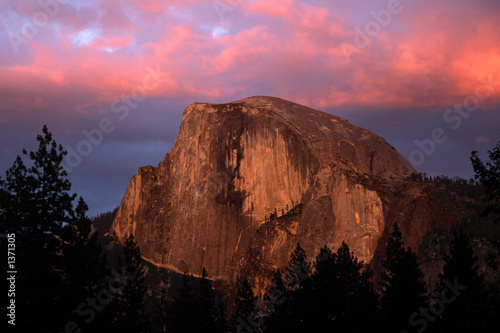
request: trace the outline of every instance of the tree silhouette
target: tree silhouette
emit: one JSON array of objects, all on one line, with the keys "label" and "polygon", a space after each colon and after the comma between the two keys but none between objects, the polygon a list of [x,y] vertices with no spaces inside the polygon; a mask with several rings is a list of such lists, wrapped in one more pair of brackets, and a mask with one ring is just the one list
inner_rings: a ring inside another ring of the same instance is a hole
[{"label": "tree silhouette", "polygon": [[172,332],[188,332],[195,331],[199,327],[199,323],[195,322],[197,318],[196,307],[198,300],[195,290],[189,280],[190,276],[185,272],[182,279],[182,285],[177,296],[174,300],[172,307],[172,310],[169,321]]},{"label": "tree silhouette", "polygon": [[156,333],[163,333],[170,332],[169,325],[169,321],[170,317],[169,316],[172,310],[171,305],[168,298],[168,292],[166,287],[161,287],[160,293],[157,297],[156,301],[152,315],[152,321],[153,329],[152,331]]},{"label": "tree silhouette", "polygon": [[210,333],[214,332],[224,332],[226,328],[224,306],[216,306],[216,297],[218,305],[222,305],[220,296],[215,296],[212,286],[212,282],[207,278],[208,274],[205,268],[202,269],[202,277],[199,283],[198,291],[199,295],[199,301],[197,302],[201,331]]},{"label": "tree silhouette", "polygon": [[487,306],[485,301],[486,297],[482,279],[478,272],[477,267],[478,259],[474,254],[468,237],[462,229],[457,233],[455,233],[450,249],[450,254],[445,257],[445,263],[438,287],[438,295],[442,295],[443,308],[442,313],[434,313],[438,316],[441,315],[441,319],[439,322],[439,327],[456,332],[486,332],[485,328],[488,312]]},{"label": "tree silhouette", "polygon": [[313,301],[311,306],[315,306],[315,314],[316,320],[311,323],[315,326],[315,331],[332,331],[355,332],[362,331],[372,327],[374,318],[378,303],[378,299],[371,282],[371,271],[358,261],[344,241],[335,254],[326,246],[321,249],[315,263],[315,271],[312,277],[313,285]]},{"label": "tree silhouette", "polygon": [[314,319],[314,310],[312,296],[312,282],[311,277],[312,269],[304,250],[298,243],[296,247],[292,253],[288,264],[284,271],[283,276],[278,276],[279,272],[275,273],[273,289],[269,292],[267,298],[277,298],[278,302],[274,304],[273,310],[265,320],[266,326],[266,331],[271,332],[300,332],[308,329]]},{"label": "tree silhouette", "polygon": [[381,305],[382,315],[386,324],[387,332],[400,332],[408,327],[410,316],[421,308],[425,308],[427,304],[427,288],[423,279],[424,275],[420,267],[420,262],[416,254],[411,251],[411,248],[405,248],[402,239],[402,235],[396,222],[393,231],[388,241],[385,260],[382,262],[383,270],[381,276],[382,295],[381,300]]},{"label": "tree silhouette", "polygon": [[106,286],[106,281],[109,276],[106,267],[105,257],[101,247],[97,240],[98,236],[97,232],[91,233],[91,224],[89,218],[85,215],[89,208],[81,196],[75,209],[75,223],[66,225],[63,229],[61,237],[64,241],[63,245],[64,257],[64,266],[66,267],[65,278],[70,281],[73,285],[78,286],[82,295],[79,299],[86,295],[96,294],[101,289]]},{"label": "tree silhouette", "polygon": [[307,259],[306,253],[299,243],[297,243],[296,249],[292,252],[290,261],[288,265],[284,271],[284,280],[286,285],[288,289],[293,290],[304,288],[309,283],[310,275],[312,271],[311,266]]},{"label": "tree silhouette", "polygon": [[262,318],[258,312],[257,303],[257,299],[254,294],[249,282],[246,278],[240,278],[237,282],[238,287],[231,320],[231,326],[232,332],[257,332],[262,325]]},{"label": "tree silhouette", "polygon": [[21,157],[18,155],[12,167],[6,171],[6,180],[0,179],[0,214],[2,231],[6,233],[15,233],[20,237],[30,223],[34,213],[30,211],[33,208],[31,204],[34,200],[33,194],[34,190],[28,180],[28,174],[27,169]]},{"label": "tree silhouette", "polygon": [[292,254],[290,261],[283,275],[276,271],[273,280],[273,284],[264,297],[266,307],[269,314],[265,321],[265,332],[301,332],[305,331],[320,332],[340,331],[345,332],[356,332],[373,329],[374,319],[377,310],[378,300],[371,281],[371,271],[358,261],[344,242],[335,254],[325,245],[316,258],[313,273],[310,265],[307,261],[304,250],[298,245],[296,249]]},{"label": "tree silhouette", "polygon": [[[488,151],[490,160],[485,163],[479,159],[477,150],[471,153],[471,160],[475,175],[475,179],[479,181],[484,188],[485,192],[477,204],[480,206],[480,217],[483,222],[493,221],[496,225],[500,223],[500,139],[492,151]],[[493,283],[489,283],[487,287],[488,299],[489,317],[486,321],[487,328],[483,329],[486,331],[496,328],[500,325],[500,318],[497,314],[500,312],[500,279],[497,277]],[[497,256],[500,249],[500,241],[498,237],[495,233],[491,233],[489,240],[496,249],[496,253],[491,256]],[[456,305],[458,312],[462,311],[465,305],[460,302]],[[467,291],[464,296],[464,299],[468,297],[469,292]],[[446,315],[445,319],[451,315]],[[499,270],[496,266],[494,269]],[[479,308],[476,305],[475,309]],[[475,300],[471,300],[473,303]]]},{"label": "tree silhouette", "polygon": [[201,279],[196,287],[189,280],[193,278],[186,272],[184,273],[181,287],[177,296],[174,300],[169,318],[169,326],[173,332],[225,332],[226,328],[226,322],[224,310],[225,304],[219,295],[215,295],[211,281],[207,278],[208,274],[204,267]]},{"label": "tree silhouette", "polygon": [[477,150],[471,153],[471,160],[475,175],[475,179],[479,181],[485,188],[484,208],[483,215],[487,216],[491,216],[496,223],[500,223],[500,140],[492,151],[488,151],[490,160],[485,163],[479,159]]},{"label": "tree silhouette", "polygon": [[88,220],[82,219],[86,212],[84,201],[80,200],[76,213],[72,204],[77,194],[70,194],[71,185],[61,164],[66,153],[61,145],[57,144],[45,125],[41,135],[37,135],[38,150],[30,153],[23,149],[23,155],[29,159],[29,168],[25,165],[22,158],[18,155],[13,165],[6,173],[6,178],[0,180],[0,211],[3,231],[16,234],[17,257],[21,259],[16,262],[17,276],[16,304],[18,315],[23,321],[18,321],[16,327],[23,331],[31,331],[46,332],[64,329],[64,325],[74,313],[75,307],[82,299],[74,299],[73,289],[83,287],[77,284],[67,265],[73,253],[72,247],[82,246],[83,242],[69,246],[65,243],[68,230],[72,228],[87,236],[89,233],[83,230]]},{"label": "tree silhouette", "polygon": [[123,256],[121,262],[122,272],[126,275],[127,283],[123,285],[118,295],[118,301],[115,310],[115,319],[114,328],[118,331],[126,331],[134,328],[134,332],[149,332],[150,317],[145,310],[147,288],[145,284],[145,271],[142,262],[140,249],[131,233],[125,243]]},{"label": "tree silhouette", "polygon": [[73,201],[76,197],[76,194],[70,194],[71,184],[67,178],[67,173],[61,164],[66,153],[61,145],[57,145],[48,129],[45,125],[42,130],[43,134],[36,137],[39,144],[37,152],[27,152],[24,148],[23,153],[30,158],[32,165],[28,170],[29,174],[28,181],[34,189],[34,199],[31,203],[38,216],[34,227],[45,230],[57,233],[62,226],[63,222],[69,222],[74,215],[73,210]]},{"label": "tree silhouette", "polygon": [[283,279],[282,274],[279,269],[278,269],[273,272],[272,284],[264,296],[265,317],[264,318],[264,331],[269,332],[274,332],[278,331],[278,327],[280,320],[279,316],[283,315],[286,310],[284,306],[287,300],[287,290]]}]

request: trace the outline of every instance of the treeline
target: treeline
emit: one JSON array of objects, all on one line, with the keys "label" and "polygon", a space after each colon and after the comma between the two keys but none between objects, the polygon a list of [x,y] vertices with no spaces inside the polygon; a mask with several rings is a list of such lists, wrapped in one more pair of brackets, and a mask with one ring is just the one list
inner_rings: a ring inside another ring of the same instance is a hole
[{"label": "treeline", "polygon": [[484,194],[484,190],[482,184],[479,180],[471,178],[468,180],[458,177],[449,177],[444,175],[438,176],[429,176],[425,173],[418,172],[420,173],[413,173],[409,176],[411,180],[425,183],[434,183],[443,188],[448,192],[452,193],[461,197],[464,197],[472,199],[478,199]]},{"label": "treeline", "polygon": [[382,277],[378,287],[374,286],[370,269],[358,261],[345,243],[335,252],[324,246],[313,263],[309,262],[303,249],[298,244],[286,268],[275,272],[272,285],[261,302],[257,300],[247,279],[242,277],[237,282],[238,288],[232,314],[226,318],[228,324],[224,324],[224,315],[219,302],[215,302],[218,306],[208,307],[211,297],[202,297],[202,282],[193,297],[193,289],[185,286],[170,307],[165,307],[162,313],[167,319],[159,332],[374,332],[491,332],[500,325],[497,314],[499,308],[498,289],[485,283],[477,269],[477,259],[473,253],[468,237],[462,232],[456,233],[437,289],[430,292],[424,281],[419,259],[411,249],[404,246],[401,234],[396,224],[389,240],[385,259],[382,263]]},{"label": "treeline", "polygon": [[[143,280],[144,272],[140,262],[140,251],[131,236],[126,246],[136,259],[135,265],[125,268],[131,275],[135,292],[126,291],[128,296],[126,303],[121,303],[123,297],[118,299],[118,304],[127,304],[127,309],[120,309],[123,322],[115,321],[106,329],[113,332],[126,327],[128,332],[232,332],[425,332],[493,332],[500,323],[497,313],[500,309],[500,294],[498,284],[488,284],[478,270],[477,261],[468,237],[463,231],[455,233],[439,282],[435,290],[429,290],[425,282],[419,259],[411,249],[405,246],[398,225],[394,224],[382,265],[380,281],[375,285],[369,268],[358,260],[344,242],[336,252],[324,246],[311,264],[299,243],[284,270],[276,270],[270,287],[260,301],[255,295],[247,277],[240,277],[237,282],[237,289],[231,310],[227,306],[227,296],[214,289],[205,269],[200,280],[193,282],[188,273],[184,274],[182,284],[174,297],[170,296],[172,290],[162,289],[155,299],[155,304],[151,310],[146,311],[145,285]],[[111,313],[101,319],[112,318],[120,307],[108,307]]]},{"label": "treeline", "polygon": [[96,229],[100,236],[104,236],[110,229],[117,213],[119,207],[117,207],[111,211],[103,213],[101,213],[98,215],[90,219],[90,220],[92,224]]},{"label": "treeline", "polygon": [[[84,200],[71,193],[71,185],[62,166],[65,151],[54,141],[46,126],[37,137],[38,150],[34,152],[23,151],[24,159],[18,155],[13,165],[0,180],[0,219],[2,231],[1,244],[9,244],[9,279],[8,307],[3,305],[10,327],[22,332],[313,332],[374,332],[490,332],[499,326],[500,301],[499,282],[487,284],[480,272],[468,236],[462,232],[455,234],[436,290],[429,290],[424,281],[419,259],[410,248],[405,247],[397,223],[393,228],[382,265],[380,281],[375,285],[370,269],[358,261],[345,242],[335,251],[324,246],[313,262],[309,262],[305,252],[298,243],[287,266],[281,271],[275,271],[271,286],[260,301],[255,295],[246,276],[239,278],[232,308],[228,309],[228,297],[214,288],[205,271],[196,283],[186,273],[177,294],[165,289],[157,294],[148,289],[145,280],[146,275],[139,247],[131,235],[126,242],[117,267],[107,265],[106,254],[98,243],[98,230],[93,230],[86,214],[88,209]],[[500,143],[490,155],[491,161],[485,164],[473,156],[473,165],[478,179],[485,189],[482,217],[498,219],[498,204],[500,153]]]},{"label": "treeline", "polygon": [[24,159],[18,155],[13,165],[0,180],[0,220],[2,236],[1,243],[8,247],[8,305],[2,304],[2,310],[7,312],[5,319],[10,329],[21,332],[140,332],[145,323],[141,322],[146,291],[144,283],[144,273],[139,250],[132,238],[126,245],[117,267],[113,268],[106,264],[106,256],[98,241],[98,232],[92,231],[90,219],[86,215],[88,208],[84,200],[71,193],[71,185],[61,164],[66,153],[61,145],[57,145],[45,125],[41,135],[37,136],[38,150],[33,152],[23,151]]},{"label": "treeline", "polygon": [[481,185],[478,181],[472,178],[468,180],[458,177],[450,177],[445,175],[435,176],[429,176],[425,173],[420,172],[418,173],[413,173],[410,175],[410,179],[416,181],[424,182],[437,183],[449,184],[453,183],[461,185]]}]

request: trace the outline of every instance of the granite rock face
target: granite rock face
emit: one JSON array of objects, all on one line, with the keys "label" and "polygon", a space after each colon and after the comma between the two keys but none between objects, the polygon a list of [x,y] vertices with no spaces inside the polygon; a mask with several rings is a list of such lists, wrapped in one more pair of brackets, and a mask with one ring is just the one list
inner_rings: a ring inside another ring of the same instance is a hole
[{"label": "granite rock face", "polygon": [[[382,237],[400,216],[396,209],[420,194],[406,191],[408,176],[416,171],[397,151],[382,138],[341,118],[277,98],[269,97],[252,97],[226,104],[195,103],[186,108],[175,144],[158,167],[142,167],[130,182],[111,229],[111,234],[121,242],[132,232],[140,246],[144,258],[158,265],[180,272],[188,271],[198,275],[205,266],[211,278],[233,281],[242,270],[247,268],[267,270],[285,265],[293,249],[299,241],[312,259],[325,244],[336,249],[344,240],[361,260],[369,261],[379,249]],[[427,228],[416,225],[418,221],[402,228],[410,238],[416,228]]]}]

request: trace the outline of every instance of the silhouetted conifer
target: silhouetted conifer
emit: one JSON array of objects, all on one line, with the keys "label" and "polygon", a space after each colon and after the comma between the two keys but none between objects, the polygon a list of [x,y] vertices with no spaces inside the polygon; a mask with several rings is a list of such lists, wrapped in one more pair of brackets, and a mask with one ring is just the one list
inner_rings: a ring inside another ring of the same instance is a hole
[{"label": "silhouetted conifer", "polygon": [[313,285],[313,299],[310,305],[315,307],[315,319],[311,324],[316,331],[330,331],[357,332],[373,328],[373,322],[378,303],[377,296],[370,280],[371,276],[371,271],[358,262],[357,258],[351,253],[347,244],[343,242],[337,253],[332,253],[328,247],[323,247],[316,259],[315,266],[315,271],[312,277]]},{"label": "silhouetted conifer", "polygon": [[74,321],[78,323],[82,330],[91,330],[94,332],[102,332],[107,331],[107,326],[111,320],[111,308],[107,305],[116,300],[109,290],[110,273],[106,267],[106,258],[101,246],[98,241],[98,235],[97,231],[91,232],[91,224],[90,220],[87,216],[88,207],[83,198],[80,198],[75,209],[75,223],[64,226],[62,235],[63,243],[65,275],[65,280],[69,284],[67,294],[75,303],[73,307],[77,309],[80,304],[89,298],[95,298],[99,307],[100,311],[95,311],[95,317],[81,316],[73,314]]},{"label": "silhouetted conifer", "polygon": [[291,259],[288,265],[284,271],[284,281],[288,289],[293,290],[305,288],[310,284],[310,276],[312,271],[311,266],[307,259],[306,253],[299,243],[298,243],[294,251],[291,255]]},{"label": "silhouetted conifer", "polygon": [[143,266],[140,249],[132,234],[131,234],[125,243],[123,257],[121,261],[121,265],[122,274],[125,274],[126,282],[120,290],[117,301],[117,305],[114,310],[115,318],[114,329],[120,332],[134,330],[134,332],[150,332],[150,319],[148,314],[145,309],[147,288],[145,284],[145,270]]},{"label": "silhouetted conifer", "polygon": [[195,322],[197,314],[196,307],[198,300],[195,289],[189,280],[190,276],[185,272],[182,279],[182,285],[179,290],[178,295],[174,300],[172,307],[172,311],[170,315],[170,328],[173,333],[194,331],[199,328],[199,324]]},{"label": "silhouetted conifer", "polygon": [[440,281],[435,299],[437,300],[435,308],[439,310],[432,313],[437,318],[441,317],[438,323],[438,327],[442,330],[457,332],[486,332],[486,325],[489,310],[486,303],[486,296],[482,278],[479,274],[477,265],[478,259],[474,254],[468,236],[461,230],[455,235],[450,248],[450,254],[445,257],[445,264],[443,272],[440,276]]},{"label": "silhouetted conifer", "polygon": [[201,331],[209,333],[224,332],[226,328],[225,321],[224,307],[216,306],[216,297],[220,306],[221,299],[215,295],[212,286],[212,282],[207,278],[208,274],[205,268],[203,268],[202,277],[200,281],[198,290],[199,296],[198,308]]},{"label": "silhouetted conifer", "polygon": [[383,270],[381,276],[382,295],[381,300],[382,319],[386,324],[386,328],[387,332],[400,332],[406,330],[410,330],[409,326],[411,322],[410,317],[414,312],[418,312],[420,307],[425,308],[427,305],[427,289],[422,270],[420,268],[420,262],[416,254],[412,252],[410,248],[405,248],[397,223],[395,223],[393,231],[389,239],[386,251],[386,259],[382,262]]},{"label": "silhouetted conifer", "polygon": [[183,276],[182,285],[177,296],[174,300],[169,318],[169,326],[172,332],[226,332],[226,320],[224,310],[225,304],[218,295],[215,295],[211,281],[207,278],[208,274],[204,268],[198,286],[193,286],[189,280],[191,278],[187,272]]},{"label": "silhouetted conifer", "polygon": [[240,278],[237,282],[238,287],[231,320],[231,332],[235,333],[246,332],[259,332],[263,325],[263,319],[258,310],[257,298],[255,296],[249,282],[246,278]]},{"label": "silhouetted conifer", "polygon": [[500,140],[492,151],[488,151],[490,160],[485,163],[479,159],[477,150],[471,153],[471,160],[475,175],[475,179],[479,181],[485,188],[484,207],[483,216],[490,216],[496,223],[500,223]]},{"label": "silhouetted conifer", "polygon": [[[479,159],[477,150],[471,153],[471,160],[475,174],[475,178],[485,189],[484,194],[479,203],[483,203],[480,209],[481,220],[484,222],[493,221],[498,224],[500,221],[500,142],[499,140],[493,150],[489,152],[489,160],[485,163]],[[496,273],[497,278],[486,286],[488,297],[488,316],[485,331],[492,331],[497,329],[500,325],[500,318],[497,313],[500,313],[500,279]],[[496,234],[492,233],[488,240],[493,244],[496,249],[496,253],[491,252],[489,256],[493,257],[497,256],[500,249],[500,240]],[[496,262],[492,261],[492,267],[498,274],[498,267],[496,267]],[[459,307],[458,303],[456,306]]]},{"label": "silhouetted conifer", "polygon": [[284,306],[287,300],[287,290],[281,273],[279,269],[274,271],[272,280],[272,284],[264,296],[264,306],[265,310],[264,317],[264,331],[269,332],[278,331],[278,316],[283,315],[285,312]]},{"label": "silhouetted conifer", "polygon": [[[302,332],[309,329],[312,323],[315,318],[311,276],[312,270],[304,249],[298,244],[292,253],[289,263],[285,269],[282,277],[274,275],[274,288],[276,296],[281,304],[276,303],[274,309],[265,320],[267,332]],[[280,290],[284,288],[284,293],[282,296]]]},{"label": "silhouetted conifer", "polygon": [[2,224],[2,232],[9,233],[15,233],[18,237],[22,237],[25,232],[29,231],[27,226],[34,223],[29,219],[33,219],[34,212],[31,211],[33,208],[31,204],[34,200],[34,189],[32,186],[32,182],[28,182],[28,171],[21,157],[18,155],[12,167],[6,171],[6,176],[4,181],[0,176],[0,217]]},{"label": "silhouetted conifer", "polygon": [[161,288],[159,296],[157,297],[152,316],[152,320],[153,332],[158,333],[163,333],[170,332],[169,325],[169,315],[171,311],[171,305],[168,299],[167,289],[164,287]]},{"label": "silhouetted conifer", "polygon": [[[12,167],[7,171],[5,180],[0,180],[0,209],[3,231],[16,234],[17,276],[16,305],[18,318],[23,318],[15,324],[22,331],[32,331],[43,332],[63,330],[66,322],[74,315],[75,307],[81,300],[74,298],[72,291],[81,287],[77,281],[73,282],[68,264],[72,251],[67,238],[67,230],[71,228],[78,230],[85,227],[77,221],[86,211],[82,199],[76,214],[72,203],[77,194],[70,194],[71,185],[61,164],[66,153],[61,145],[57,144],[45,125],[41,135],[37,135],[38,150],[33,152],[22,151],[30,159],[29,167],[25,166],[22,158],[18,156]],[[82,242],[71,246],[82,246]]]}]

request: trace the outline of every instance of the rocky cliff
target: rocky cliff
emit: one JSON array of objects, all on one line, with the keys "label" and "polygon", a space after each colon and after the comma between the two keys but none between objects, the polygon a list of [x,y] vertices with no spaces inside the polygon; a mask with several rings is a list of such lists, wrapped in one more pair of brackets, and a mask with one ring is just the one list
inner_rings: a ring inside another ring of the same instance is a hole
[{"label": "rocky cliff", "polygon": [[415,170],[393,147],[380,137],[341,118],[277,98],[269,97],[252,97],[226,104],[195,103],[186,108],[175,144],[158,167],[142,167],[130,182],[111,229],[112,235],[122,242],[131,232],[135,235],[145,258],[153,263],[179,272],[188,271],[198,275],[204,266],[212,279],[233,280],[244,269],[262,270],[263,274],[273,268],[284,266],[297,242],[301,243],[309,256],[313,257],[324,244],[336,249],[344,240],[361,260],[369,260],[382,249],[390,226],[396,221],[403,223],[402,230],[409,245],[418,246],[429,229],[430,221],[440,206],[426,201],[424,214],[407,210],[411,202],[418,204],[422,192],[409,182],[408,177]]}]

